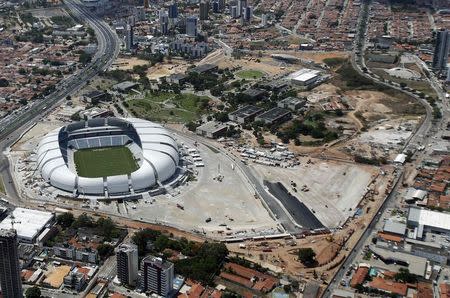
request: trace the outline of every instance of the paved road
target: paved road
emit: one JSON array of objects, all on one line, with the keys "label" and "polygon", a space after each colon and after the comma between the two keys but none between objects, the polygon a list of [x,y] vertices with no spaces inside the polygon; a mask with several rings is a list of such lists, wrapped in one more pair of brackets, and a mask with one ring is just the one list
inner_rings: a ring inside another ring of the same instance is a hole
[{"label": "paved road", "polygon": [[30,104],[28,109],[20,111],[1,122],[0,129],[0,174],[4,181],[8,197],[11,203],[19,203],[20,197],[15,188],[12,180],[9,162],[3,152],[28,129],[32,124],[37,122],[53,108],[60,104],[67,96],[74,93],[79,90],[91,79],[101,72],[105,70],[110,66],[117,56],[119,51],[119,40],[116,34],[103,20],[87,11],[75,0],[66,0],[65,3],[70,13],[76,18],[88,24],[94,31],[96,35],[98,46],[97,51],[92,60],[85,68],[62,80],[55,87],[55,91],[51,94],[41,98]]},{"label": "paved road", "polygon": [[285,207],[295,221],[305,229],[321,229],[326,228],[317,218],[309,208],[297,198],[290,193],[280,182],[272,183],[273,182],[264,181],[264,183],[268,188],[270,193],[278,199]]}]

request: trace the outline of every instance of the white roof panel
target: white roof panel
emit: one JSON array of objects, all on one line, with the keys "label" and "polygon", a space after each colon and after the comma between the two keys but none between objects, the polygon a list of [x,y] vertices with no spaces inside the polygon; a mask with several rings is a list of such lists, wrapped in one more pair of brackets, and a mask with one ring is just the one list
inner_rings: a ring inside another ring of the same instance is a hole
[{"label": "white roof panel", "polygon": [[[14,217],[14,229],[16,229],[18,237],[26,240],[30,241],[37,236],[54,217],[52,213],[43,211],[23,208],[16,208],[12,213]],[[0,229],[11,229],[11,215],[10,215],[0,223]]]}]

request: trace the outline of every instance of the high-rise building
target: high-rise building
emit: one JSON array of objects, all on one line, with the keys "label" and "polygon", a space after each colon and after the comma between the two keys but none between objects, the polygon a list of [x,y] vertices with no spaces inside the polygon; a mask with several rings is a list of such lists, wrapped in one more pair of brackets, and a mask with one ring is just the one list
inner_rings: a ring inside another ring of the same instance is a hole
[{"label": "high-rise building", "polygon": [[174,2],[169,6],[169,11],[168,11],[169,13],[168,14],[170,19],[176,19],[178,16],[178,9],[177,4],[178,3]]},{"label": "high-rise building", "polygon": [[209,9],[209,1],[201,1],[200,3],[199,10],[199,14],[200,20],[202,20],[203,21],[208,19]]},{"label": "high-rise building", "polygon": [[226,1],[224,0],[218,0],[219,7],[219,11],[223,11],[225,9]]},{"label": "high-rise building", "polygon": [[237,17],[240,17],[244,12],[244,10],[247,6],[247,0],[237,0]]},{"label": "high-rise building", "polygon": [[0,281],[2,296],[5,297],[23,297],[21,280],[19,263],[18,252],[17,234],[16,231],[11,229],[12,230],[0,230]]},{"label": "high-rise building", "polygon": [[133,286],[136,285],[137,280],[138,276],[138,247],[133,244],[121,244],[118,248],[116,253],[117,259],[117,276],[119,280],[122,284],[125,284]]},{"label": "high-rise building", "polygon": [[253,8],[252,6],[248,6],[243,10],[245,11],[244,16],[244,18],[246,22],[250,22],[252,20],[253,16]]},{"label": "high-rise building", "polygon": [[219,8],[219,3],[217,0],[212,3],[212,7],[213,13],[219,13],[220,9]]},{"label": "high-rise building", "polygon": [[266,27],[268,22],[268,18],[267,14],[262,14],[261,17],[261,25],[262,27]]},{"label": "high-rise building", "polygon": [[238,10],[237,6],[232,6],[230,10],[231,14],[231,16],[233,19],[237,19],[235,18],[239,17],[237,12]]},{"label": "high-rise building", "polygon": [[237,6],[236,17],[240,17],[242,13],[242,4],[240,0],[237,1]]},{"label": "high-rise building", "polygon": [[447,70],[446,83],[450,83],[450,64],[447,65]]},{"label": "high-rise building", "polygon": [[134,42],[134,36],[133,27],[129,24],[127,24],[126,29],[126,33],[125,40],[126,50],[129,51],[133,48]]},{"label": "high-rise building", "polygon": [[449,55],[450,45],[450,32],[447,30],[442,30],[437,33],[436,40],[435,48],[433,57],[432,66],[433,69],[439,71],[446,69]]},{"label": "high-rise building", "polygon": [[186,19],[186,33],[188,36],[195,37],[197,36],[197,17],[193,16],[191,16]]},{"label": "high-rise building", "polygon": [[154,256],[148,256],[142,260],[141,266],[142,274],[142,283],[143,291],[146,292],[150,291],[157,294],[162,296],[167,297],[173,288],[174,268],[173,263]]},{"label": "high-rise building", "polygon": [[162,15],[160,15],[160,31],[162,35],[167,35],[169,30],[169,18],[167,14],[166,13]]}]

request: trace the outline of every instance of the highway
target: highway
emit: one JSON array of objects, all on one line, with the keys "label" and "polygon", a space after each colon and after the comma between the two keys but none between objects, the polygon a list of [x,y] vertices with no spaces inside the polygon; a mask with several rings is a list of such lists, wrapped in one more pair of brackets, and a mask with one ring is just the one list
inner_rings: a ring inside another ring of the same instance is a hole
[{"label": "highway", "polygon": [[72,75],[60,81],[55,87],[54,92],[49,95],[39,99],[29,105],[29,108],[23,109],[8,117],[0,122],[0,174],[3,179],[8,197],[12,204],[20,202],[20,197],[15,188],[10,172],[10,166],[4,152],[12,144],[30,127],[41,119],[54,108],[58,105],[68,96],[76,92],[86,85],[87,82],[93,78],[99,73],[104,71],[109,68],[118,55],[120,42],[117,36],[107,23],[84,9],[80,3],[73,0],[65,0],[64,2],[68,11],[73,17],[86,24],[94,30],[98,43],[97,51],[91,62],[82,69],[77,71]]}]

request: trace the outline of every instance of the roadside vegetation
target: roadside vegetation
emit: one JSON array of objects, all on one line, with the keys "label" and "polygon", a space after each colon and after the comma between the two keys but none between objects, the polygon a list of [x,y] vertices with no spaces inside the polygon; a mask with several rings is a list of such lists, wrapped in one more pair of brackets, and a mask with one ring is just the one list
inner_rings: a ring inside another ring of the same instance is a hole
[{"label": "roadside vegetation", "polygon": [[59,16],[53,16],[52,15],[51,20],[53,23],[66,29],[72,27],[76,24],[72,18],[68,16],[63,16],[57,15]]},{"label": "roadside vegetation", "polygon": [[204,284],[212,284],[214,275],[218,273],[223,263],[229,252],[223,243],[207,242],[202,243],[190,241],[185,238],[176,238],[171,235],[162,234],[162,232],[149,229],[145,229],[135,233],[132,237],[132,242],[138,246],[139,255],[144,256],[148,254],[158,255],[166,258],[171,256],[171,251],[176,251],[180,252],[188,258],[174,261],[176,274],[177,273],[189,278],[200,281]]},{"label": "roadside vegetation", "polygon": [[113,242],[114,238],[119,243],[126,235],[126,230],[121,229],[109,218],[103,218],[101,217],[96,220],[87,214],[83,214],[77,217],[75,217],[72,213],[68,212],[58,215],[56,219],[58,231],[56,235],[46,241],[45,246],[51,247],[57,245],[66,245],[71,238],[78,233],[85,231],[103,238],[103,241],[96,247],[99,257],[103,259],[113,254],[115,248],[107,242]]}]

